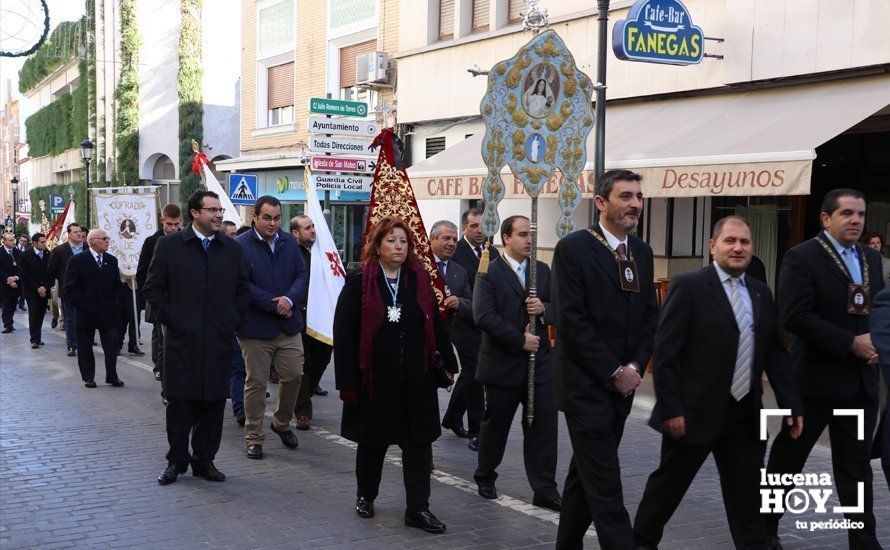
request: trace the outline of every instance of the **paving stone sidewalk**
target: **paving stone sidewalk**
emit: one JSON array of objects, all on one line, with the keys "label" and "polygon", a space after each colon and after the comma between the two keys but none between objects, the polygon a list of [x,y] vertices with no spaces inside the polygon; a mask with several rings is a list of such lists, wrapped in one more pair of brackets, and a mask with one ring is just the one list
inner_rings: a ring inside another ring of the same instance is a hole
[{"label": "paving stone sidewalk", "polygon": [[[117,370],[127,387],[83,388],[74,358],[65,357],[64,333],[44,327],[45,348],[30,350],[25,313],[16,313],[16,332],[0,337],[0,546],[4,548],[413,548],[553,548],[558,516],[530,505],[532,496],[524,472],[518,414],[497,483],[503,499],[493,502],[477,497],[472,479],[476,455],[466,448],[466,442],[447,431],[434,445],[435,465],[430,509],[448,525],[447,535],[436,536],[403,526],[404,492],[398,451],[389,453],[373,520],[359,518],[353,511],[355,487],[353,446],[338,436],[340,411],[331,368],[321,383],[331,395],[315,399],[315,429],[298,433],[300,449],[286,450],[268,429],[263,461],[248,460],[244,454],[243,430],[233,423],[229,407],[217,465],[229,478],[217,485],[185,474],[173,485],[161,487],[154,480],[163,467],[166,448],[163,407],[148,357],[121,356]],[[708,460],[667,529],[661,548],[731,548],[715,466]],[[648,380],[640,392],[621,447],[625,500],[632,518],[647,478],[658,462],[660,439],[645,423],[653,399]],[[811,533],[795,529],[793,520],[832,519],[805,514],[782,522],[784,548],[846,548],[846,533],[828,530]],[[881,540],[890,548],[890,493],[875,461],[875,507]],[[563,419],[560,424],[558,481],[561,487],[572,451]],[[822,442],[808,463],[807,471],[830,471],[830,452]],[[143,324],[142,342],[149,348],[151,326]],[[103,380],[102,354],[97,350],[97,380]],[[585,540],[587,548],[598,548],[594,535]],[[441,391],[440,407],[443,411],[450,395]],[[273,406],[276,386],[270,385],[269,411]]]}]

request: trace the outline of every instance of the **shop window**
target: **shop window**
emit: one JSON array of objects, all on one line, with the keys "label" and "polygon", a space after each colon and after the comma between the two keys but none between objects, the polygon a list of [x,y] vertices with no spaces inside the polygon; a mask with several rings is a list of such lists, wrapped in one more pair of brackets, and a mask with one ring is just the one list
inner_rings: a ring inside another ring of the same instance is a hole
[{"label": "shop window", "polygon": [[427,138],[425,142],[425,155],[427,159],[437,154],[442,151],[446,148],[446,141],[444,136],[440,137]]},{"label": "shop window", "polygon": [[484,32],[489,30],[489,20],[490,0],[473,0],[472,5],[472,32]]},{"label": "shop window", "polygon": [[439,40],[447,40],[453,38],[454,30],[455,0],[439,0]]}]

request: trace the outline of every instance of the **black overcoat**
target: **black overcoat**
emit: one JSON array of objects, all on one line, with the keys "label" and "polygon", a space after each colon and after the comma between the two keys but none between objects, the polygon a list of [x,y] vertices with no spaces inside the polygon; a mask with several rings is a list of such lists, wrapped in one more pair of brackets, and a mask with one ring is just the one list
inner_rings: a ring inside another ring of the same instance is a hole
[{"label": "black overcoat", "polygon": [[[403,304],[400,322],[392,323],[384,320],[374,338],[372,354],[373,394],[363,387],[359,361],[360,336],[362,317],[362,274],[360,270],[350,274],[338,300],[334,321],[336,386],[338,390],[360,390],[357,407],[344,404],[341,428],[342,436],[361,445],[387,445],[404,443],[416,447],[431,443],[441,435],[435,365],[424,365],[423,343],[425,318],[417,302],[415,275],[403,269],[398,294],[399,301]],[[456,372],[457,368],[445,321],[437,314],[433,318],[437,349],[450,372]],[[377,289],[382,295],[384,310],[393,303],[382,274],[377,282]]]},{"label": "black overcoat", "polygon": [[219,232],[215,233],[206,254],[200,240],[191,227],[160,238],[157,243],[144,288],[144,296],[159,320],[166,327],[164,349],[164,391],[168,398],[212,401],[226,399],[232,370],[231,358],[233,337],[248,307],[249,293],[243,251],[237,242]]},{"label": "black overcoat", "polygon": [[103,253],[103,266],[99,267],[91,250],[87,248],[84,252],[70,257],[64,275],[65,299],[70,301],[75,307],[75,323],[78,328],[100,330],[119,326],[121,313],[124,303],[124,285],[121,281],[117,258],[109,253]]}]

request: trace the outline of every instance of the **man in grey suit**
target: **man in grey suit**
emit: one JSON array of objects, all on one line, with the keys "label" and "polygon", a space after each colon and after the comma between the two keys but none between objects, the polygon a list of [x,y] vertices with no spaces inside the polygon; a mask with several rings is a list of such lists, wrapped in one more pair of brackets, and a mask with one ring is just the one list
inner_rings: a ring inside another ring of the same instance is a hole
[{"label": "man in grey suit", "polygon": [[[473,321],[472,304],[472,294],[467,270],[452,259],[457,248],[458,236],[456,224],[443,220],[433,224],[430,233],[430,243],[439,272],[446,284],[446,293],[445,306],[448,311],[449,329],[451,339],[457,351],[461,367],[461,372],[453,390],[448,407],[443,417],[442,426],[453,431],[459,438],[475,437],[478,433],[482,415],[483,404],[482,385],[475,378],[476,365],[479,349],[480,337]],[[463,428],[463,413],[467,411],[469,432]]]}]

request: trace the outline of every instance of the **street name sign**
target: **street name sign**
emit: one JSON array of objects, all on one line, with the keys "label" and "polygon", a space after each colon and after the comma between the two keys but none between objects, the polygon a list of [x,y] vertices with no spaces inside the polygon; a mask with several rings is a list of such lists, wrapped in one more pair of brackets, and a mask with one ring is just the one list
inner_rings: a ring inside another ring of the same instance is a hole
[{"label": "street name sign", "polygon": [[373,180],[373,176],[358,176],[334,174],[318,173],[310,172],[310,179],[315,185],[317,189],[328,191],[342,191],[368,193],[370,191]]},{"label": "street name sign", "polygon": [[316,171],[339,172],[364,173],[371,174],[375,171],[376,165],[376,160],[365,158],[339,157],[328,156],[317,156],[311,158],[311,170]]},{"label": "street name sign", "polygon": [[315,153],[350,154],[370,155],[374,154],[374,150],[371,145],[373,140],[329,137],[318,135],[310,135],[309,151]]},{"label": "street name sign", "polygon": [[310,98],[310,112],[315,114],[363,117],[367,116],[368,112],[368,106],[366,103],[323,98]]},{"label": "street name sign", "polygon": [[378,126],[376,122],[372,121],[355,120],[346,118],[329,118],[311,117],[308,122],[307,126],[310,134],[331,134],[362,137],[375,137],[378,133]]},{"label": "street name sign", "polygon": [[691,15],[680,0],[637,0],[630,9],[627,19],[619,20],[613,28],[612,45],[614,53],[619,59],[663,64],[682,65],[698,64],[702,61],[704,34],[700,27],[693,25]]}]

